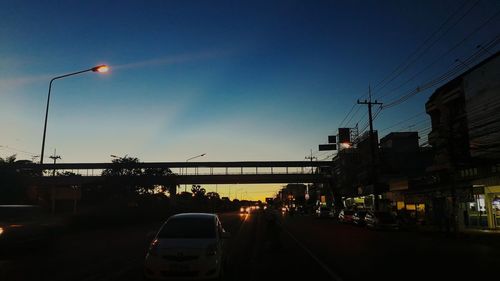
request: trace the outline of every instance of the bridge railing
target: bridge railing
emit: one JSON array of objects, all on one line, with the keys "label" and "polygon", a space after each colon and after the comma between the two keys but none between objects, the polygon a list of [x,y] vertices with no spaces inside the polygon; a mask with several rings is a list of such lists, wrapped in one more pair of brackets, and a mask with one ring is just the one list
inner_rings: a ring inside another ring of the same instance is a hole
[{"label": "bridge railing", "polygon": [[245,162],[146,162],[129,164],[115,163],[69,163],[47,164],[31,164],[15,165],[9,166],[14,168],[42,172],[44,176],[49,176],[63,174],[67,172],[78,175],[85,176],[101,176],[103,172],[108,169],[136,169],[159,168],[168,168],[178,176],[207,175],[253,175],[296,174],[308,174],[315,173],[318,168],[331,168],[332,162],[326,161],[247,161]]}]

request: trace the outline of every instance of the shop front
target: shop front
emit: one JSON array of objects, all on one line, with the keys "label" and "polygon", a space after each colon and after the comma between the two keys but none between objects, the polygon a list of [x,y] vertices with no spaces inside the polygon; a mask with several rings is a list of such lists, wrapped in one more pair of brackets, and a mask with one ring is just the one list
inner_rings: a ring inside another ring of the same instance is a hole
[{"label": "shop front", "polygon": [[466,228],[472,228],[481,229],[488,228],[488,219],[484,189],[484,186],[476,185],[469,189],[471,192],[466,196],[462,196],[460,201],[459,210],[459,219],[460,225]]},{"label": "shop front", "polygon": [[500,186],[496,186],[474,185],[472,188],[472,194],[466,202],[461,201],[460,207],[460,211],[462,215],[461,220],[465,228],[490,229],[500,229]]},{"label": "shop front", "polygon": [[493,229],[500,229],[500,186],[488,186],[484,188],[484,197],[483,202],[485,206],[484,207],[487,216],[488,228]]}]

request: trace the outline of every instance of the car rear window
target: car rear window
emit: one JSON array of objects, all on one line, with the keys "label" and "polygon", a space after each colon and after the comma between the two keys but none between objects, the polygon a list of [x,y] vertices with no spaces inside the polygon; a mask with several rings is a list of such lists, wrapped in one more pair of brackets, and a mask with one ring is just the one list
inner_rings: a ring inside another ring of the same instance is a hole
[{"label": "car rear window", "polygon": [[158,235],[158,238],[177,239],[190,239],[211,238],[215,238],[216,233],[214,219],[210,217],[204,218],[197,218],[190,217],[186,218],[175,218],[168,220],[166,224],[163,226]]}]

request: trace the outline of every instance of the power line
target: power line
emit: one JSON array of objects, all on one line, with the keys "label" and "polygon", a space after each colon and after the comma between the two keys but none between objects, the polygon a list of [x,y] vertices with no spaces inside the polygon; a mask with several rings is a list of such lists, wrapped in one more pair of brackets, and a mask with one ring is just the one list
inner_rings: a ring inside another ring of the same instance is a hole
[{"label": "power line", "polygon": [[343,125],[345,121],[352,112],[356,106],[358,104],[354,103],[350,110],[341,122],[339,123],[338,128],[342,127],[342,125]]},{"label": "power line", "polygon": [[[400,97],[399,98],[388,103],[384,107],[384,109],[390,108],[400,104],[404,102],[413,96],[430,88],[436,85],[440,84],[453,77],[457,76],[457,74],[464,70],[464,65],[457,65],[454,63],[455,67],[450,70],[442,75],[420,86],[408,93]],[[480,57],[484,52],[482,49],[468,58],[465,62],[471,62]],[[491,48],[497,45],[500,41],[500,37],[498,37],[494,39],[494,42],[488,47]],[[500,13],[500,11],[496,13],[497,17]]]},{"label": "power line", "polygon": [[[419,59],[431,48],[440,40],[466,16],[470,13],[473,8],[481,1],[477,0],[468,10],[440,35],[437,39],[432,42],[421,52],[420,51],[427,43],[447,25],[449,21],[455,17],[457,13],[465,7],[469,3],[468,1],[464,1],[443,23],[407,58],[407,60],[411,59],[414,55],[418,55],[405,65],[405,61],[401,64],[394,70],[392,74],[385,78],[383,81],[388,79],[391,75],[395,73],[395,74],[391,79],[384,83],[381,87],[375,90],[379,91],[389,84],[397,78]],[[374,87],[377,88],[380,83]],[[403,68],[400,70],[398,69]]]},{"label": "power line", "polygon": [[430,123],[430,120],[426,119],[424,120],[422,120],[413,124],[407,126],[403,126],[397,129],[397,131],[400,131],[404,129],[409,127],[413,127],[417,128],[423,124]]},{"label": "power line", "polygon": [[[484,22],[478,26],[460,41],[458,42],[449,49],[435,59],[433,62],[429,64],[423,69],[411,77],[403,83],[389,92],[379,97],[380,98],[386,97],[402,87],[426,71],[433,66],[443,58],[445,57],[472,37],[476,33],[486,26],[488,24],[496,17],[500,15],[500,10],[499,10]],[[499,34],[495,38],[488,43],[488,47],[482,48],[474,54],[483,54],[493,47],[498,44],[498,40]],[[463,69],[462,65],[459,69]]]},{"label": "power line", "polygon": [[[38,155],[32,152],[27,151],[23,150],[8,146],[0,145],[0,148],[3,148],[18,152],[26,154],[32,156],[38,156]],[[47,156],[46,158],[48,158]]]},{"label": "power line", "polygon": [[[476,7],[480,0],[478,0],[471,5],[468,10],[464,13],[447,28],[446,30],[421,52],[420,51],[429,42],[455,17],[469,2],[465,1],[451,14],[448,17],[430,36],[426,38],[422,44],[413,52],[409,55],[407,59],[401,63],[398,67],[375,86],[376,90],[379,91],[383,89],[387,85],[402,74],[405,71],[424,54],[436,43],[442,38],[464,18]],[[439,60],[435,60],[432,64],[428,66],[396,88],[392,89],[390,92],[383,95],[380,97],[385,97],[390,94],[399,89],[409,82],[434,65]],[[497,13],[489,19],[460,42],[444,54],[446,55],[462,44],[472,36],[476,32],[483,28],[490,20],[497,16]],[[343,125],[345,121],[352,112],[356,104],[354,104],[339,126]],[[350,124],[350,122],[359,110],[359,107],[355,114],[352,115],[347,123]],[[419,54],[418,56],[408,63],[406,62],[417,54]],[[382,83],[382,87],[378,88]],[[443,55],[438,58],[438,59],[443,57]],[[387,79],[391,79],[388,82]]]},{"label": "power line", "polygon": [[[368,113],[367,112],[363,112],[365,113],[360,117],[356,123],[358,123],[366,117]],[[349,126],[349,125],[349,124],[353,124],[351,122],[353,118],[356,115],[354,114],[351,118],[346,125]],[[358,107],[358,111],[357,109],[356,113],[360,111],[361,107]],[[354,125],[350,125],[351,126],[352,126]]]},{"label": "power line", "polygon": [[381,130],[379,131],[382,132],[388,130],[397,126],[413,119],[420,116],[425,114],[425,112],[420,112],[422,113],[419,113],[404,120],[398,122],[392,125]]}]

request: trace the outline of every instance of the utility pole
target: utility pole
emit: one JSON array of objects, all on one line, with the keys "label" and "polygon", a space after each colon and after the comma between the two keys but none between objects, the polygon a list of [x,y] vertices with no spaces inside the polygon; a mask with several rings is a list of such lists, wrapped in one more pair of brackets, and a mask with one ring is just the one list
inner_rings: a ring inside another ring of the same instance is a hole
[{"label": "utility pole", "polygon": [[378,190],[377,189],[378,177],[377,173],[378,173],[376,166],[376,141],[374,137],[373,125],[372,106],[375,105],[383,105],[376,100],[372,102],[371,92],[371,88],[369,85],[369,99],[363,101],[357,100],[357,104],[368,105],[369,125],[370,151],[371,153],[371,164],[372,172],[371,177],[372,179],[373,191],[375,199],[374,200],[374,205],[375,210],[378,210],[379,206]]},{"label": "utility pole", "polygon": [[306,160],[310,160],[311,162],[311,173],[314,173],[314,168],[313,170],[312,164],[313,160],[317,160],[317,157],[313,156],[313,153],[311,148],[310,155],[311,156],[306,156],[305,158]]},{"label": "utility pole", "polygon": [[[49,157],[49,158],[54,160],[54,164],[56,164],[56,161],[59,159],[61,159],[61,157],[57,155],[56,154],[56,149],[54,149],[54,155]],[[55,176],[56,169],[54,166],[53,172],[53,176]]]},{"label": "utility pole", "polygon": [[[317,161],[317,157],[313,157],[313,153],[311,148],[310,156],[306,156],[305,158],[306,160],[310,160],[311,162],[311,174],[314,174],[314,168],[312,166],[312,162],[315,158]],[[305,197],[307,202],[309,199],[309,185],[306,185],[306,192]]]},{"label": "utility pole", "polygon": [[[55,186],[52,186],[51,193],[51,201],[52,213],[55,214],[56,200],[56,190]],[[54,160],[54,164],[56,164],[56,161],[61,158],[60,156],[56,155],[56,149],[54,149],[54,155],[49,157],[49,158]],[[55,176],[56,170],[56,169],[54,166],[53,172],[53,176]],[[42,160],[41,161],[42,163]]]}]

